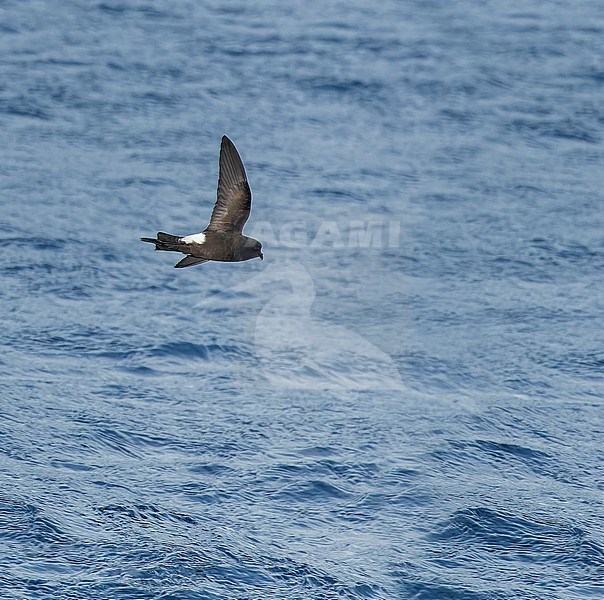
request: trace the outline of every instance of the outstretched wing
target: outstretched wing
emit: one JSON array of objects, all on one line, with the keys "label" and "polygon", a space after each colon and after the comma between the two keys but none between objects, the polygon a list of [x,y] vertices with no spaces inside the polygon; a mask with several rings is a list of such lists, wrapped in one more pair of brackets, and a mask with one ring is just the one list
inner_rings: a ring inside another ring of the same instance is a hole
[{"label": "outstretched wing", "polygon": [[217,201],[214,207],[210,221],[206,231],[225,232],[242,232],[243,227],[249,216],[251,208],[251,191],[247,181],[246,173],[240,157],[234,145],[229,138],[223,136],[221,144],[219,167],[219,175],[217,195]]},{"label": "outstretched wing", "polygon": [[182,268],[208,262],[208,259],[200,258],[189,255],[184,258],[174,265],[175,268]]}]

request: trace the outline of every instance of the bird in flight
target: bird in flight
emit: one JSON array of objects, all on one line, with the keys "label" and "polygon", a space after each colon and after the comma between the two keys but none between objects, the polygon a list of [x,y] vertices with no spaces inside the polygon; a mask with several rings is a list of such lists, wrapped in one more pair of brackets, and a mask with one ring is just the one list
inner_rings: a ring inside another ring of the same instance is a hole
[{"label": "bird in flight", "polygon": [[187,255],[176,264],[174,268],[182,268],[212,261],[235,262],[248,260],[258,257],[263,260],[262,245],[258,240],[243,235],[242,230],[249,216],[251,208],[251,193],[243,163],[233,143],[227,136],[223,136],[220,151],[217,200],[212,213],[209,224],[203,232],[182,237],[158,231],[156,238],[140,238],[143,242],[155,243],[155,250],[180,252]]}]

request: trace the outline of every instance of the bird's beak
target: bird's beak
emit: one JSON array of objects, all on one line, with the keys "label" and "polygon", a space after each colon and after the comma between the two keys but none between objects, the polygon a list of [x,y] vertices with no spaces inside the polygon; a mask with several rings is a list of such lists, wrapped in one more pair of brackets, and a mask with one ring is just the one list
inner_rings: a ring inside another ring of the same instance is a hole
[{"label": "bird's beak", "polygon": [[262,261],[263,259],[263,253],[261,252],[259,256],[261,259]]}]

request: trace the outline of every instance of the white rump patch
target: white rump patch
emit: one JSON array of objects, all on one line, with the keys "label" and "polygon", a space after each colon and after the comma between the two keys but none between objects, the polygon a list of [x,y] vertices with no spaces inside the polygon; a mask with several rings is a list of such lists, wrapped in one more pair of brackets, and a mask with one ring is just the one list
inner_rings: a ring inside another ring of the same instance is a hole
[{"label": "white rump patch", "polygon": [[182,241],[188,244],[195,243],[199,244],[203,244],[205,241],[206,237],[204,233],[199,233],[197,234],[193,234],[182,238]]}]

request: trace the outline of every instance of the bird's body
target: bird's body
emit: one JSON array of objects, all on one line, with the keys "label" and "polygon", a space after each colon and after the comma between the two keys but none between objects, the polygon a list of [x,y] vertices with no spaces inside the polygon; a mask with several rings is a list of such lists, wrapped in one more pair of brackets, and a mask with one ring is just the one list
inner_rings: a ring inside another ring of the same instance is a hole
[{"label": "bird's body", "polygon": [[154,243],[157,250],[180,252],[186,255],[175,267],[180,268],[211,261],[234,262],[249,260],[256,257],[263,258],[261,242],[242,234],[243,227],[249,216],[251,208],[251,193],[242,161],[234,145],[227,137],[223,136],[221,144],[217,198],[208,227],[202,233],[180,236],[159,232],[156,238],[141,238],[142,241]]}]

